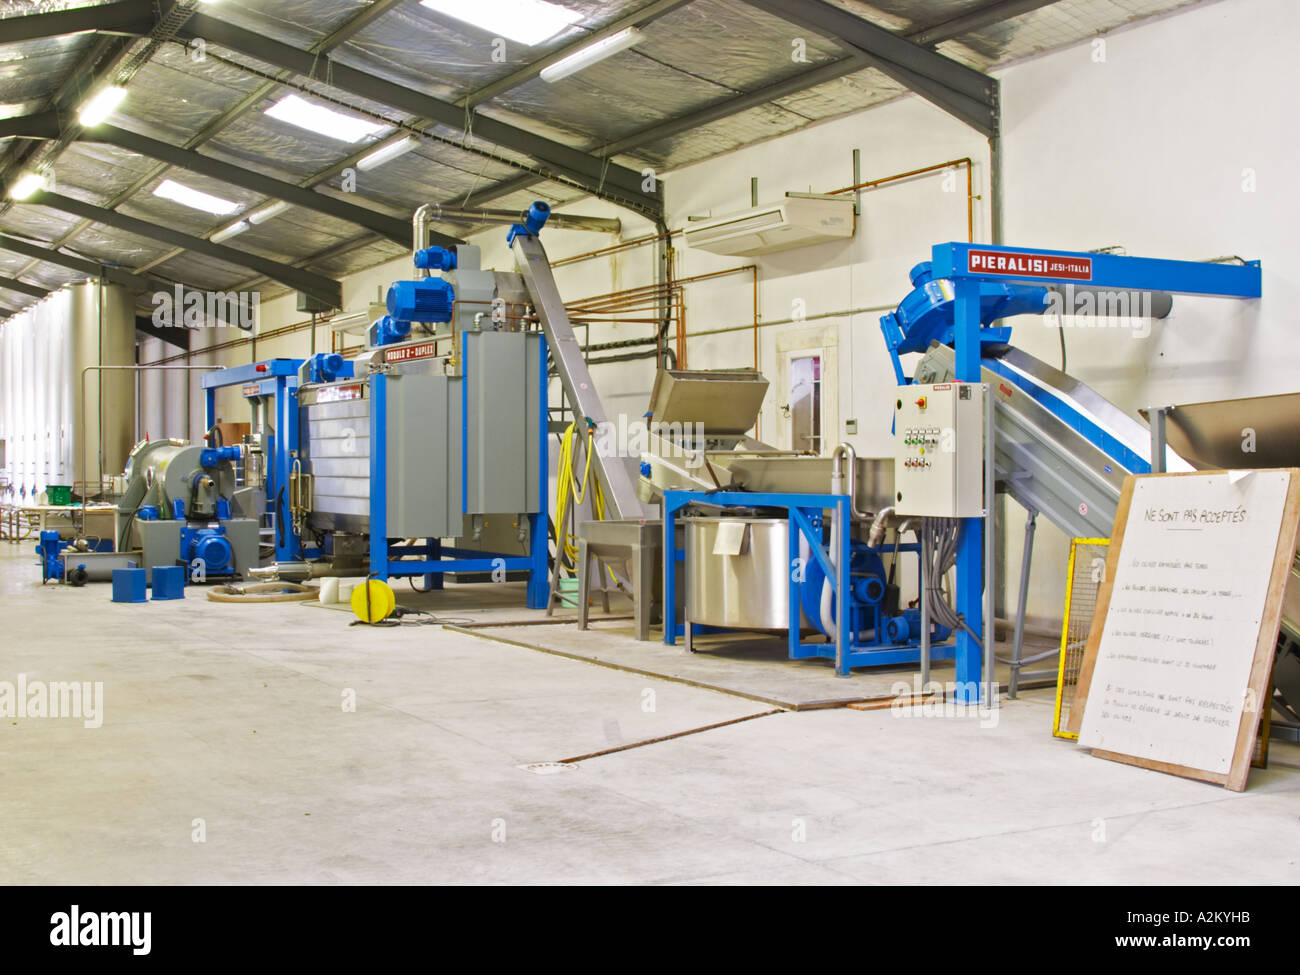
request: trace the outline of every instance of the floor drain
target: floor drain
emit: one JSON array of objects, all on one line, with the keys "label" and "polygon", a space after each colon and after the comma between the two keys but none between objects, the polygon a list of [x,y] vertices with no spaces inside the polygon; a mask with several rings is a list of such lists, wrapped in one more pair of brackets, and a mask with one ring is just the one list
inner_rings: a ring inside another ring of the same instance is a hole
[{"label": "floor drain", "polygon": [[541,762],[521,765],[516,767],[540,775],[549,775],[576,769],[578,767],[576,764],[560,762]]}]

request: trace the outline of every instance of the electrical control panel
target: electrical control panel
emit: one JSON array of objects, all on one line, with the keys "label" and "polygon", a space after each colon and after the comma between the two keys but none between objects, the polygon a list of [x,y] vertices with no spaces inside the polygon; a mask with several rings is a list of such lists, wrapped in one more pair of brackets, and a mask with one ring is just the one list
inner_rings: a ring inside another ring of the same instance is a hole
[{"label": "electrical control panel", "polygon": [[897,387],[894,423],[895,447],[895,511],[901,515],[940,517],[979,517],[984,515],[984,408],[987,386],[976,383],[947,382],[934,384],[916,384]]}]

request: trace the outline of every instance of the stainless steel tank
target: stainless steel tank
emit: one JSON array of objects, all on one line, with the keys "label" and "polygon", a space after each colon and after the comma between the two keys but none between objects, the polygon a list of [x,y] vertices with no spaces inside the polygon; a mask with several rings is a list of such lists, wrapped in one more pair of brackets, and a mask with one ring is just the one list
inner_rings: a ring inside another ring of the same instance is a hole
[{"label": "stainless steel tank", "polygon": [[103,478],[122,472],[134,444],[136,431],[136,375],[130,370],[97,367],[130,366],[135,363],[135,319],[133,294],[122,285],[85,282],[69,286],[71,297],[72,361],[77,413],[74,439],[76,480],[89,482],[91,494]]},{"label": "stainless steel tank", "polygon": [[748,629],[786,630],[789,626],[789,591],[790,571],[788,522],[785,518],[689,516],[681,520],[685,527],[686,567],[686,619],[692,623]]}]

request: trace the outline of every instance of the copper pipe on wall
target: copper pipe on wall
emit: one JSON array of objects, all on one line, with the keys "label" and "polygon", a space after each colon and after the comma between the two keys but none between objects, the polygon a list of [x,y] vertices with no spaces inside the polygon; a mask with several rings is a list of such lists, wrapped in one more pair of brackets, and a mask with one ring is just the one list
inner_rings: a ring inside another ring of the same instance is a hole
[{"label": "copper pipe on wall", "polygon": [[974,242],[974,229],[973,206],[974,199],[972,170],[973,162],[970,157],[964,157],[877,179],[866,181],[831,191],[828,195],[837,195],[867,189],[873,189],[891,183],[909,179],[934,172],[962,166],[966,167],[967,192],[968,241]]}]

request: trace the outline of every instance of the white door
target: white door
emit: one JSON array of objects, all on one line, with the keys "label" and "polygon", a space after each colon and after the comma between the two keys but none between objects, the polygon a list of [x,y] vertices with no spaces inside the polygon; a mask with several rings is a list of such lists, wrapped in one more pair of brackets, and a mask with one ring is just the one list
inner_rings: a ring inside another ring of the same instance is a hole
[{"label": "white door", "polygon": [[824,361],[824,349],[789,352],[787,374],[789,378],[788,403],[789,421],[789,440],[791,449],[818,454],[823,452],[822,380]]}]

